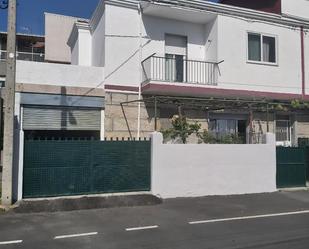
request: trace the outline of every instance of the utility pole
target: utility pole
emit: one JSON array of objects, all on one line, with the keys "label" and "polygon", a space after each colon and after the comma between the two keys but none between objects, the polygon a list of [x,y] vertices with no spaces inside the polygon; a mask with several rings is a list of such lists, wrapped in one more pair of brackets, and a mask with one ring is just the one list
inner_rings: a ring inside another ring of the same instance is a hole
[{"label": "utility pole", "polygon": [[16,65],[16,0],[9,0],[8,7],[7,49],[6,68],[5,94],[4,99],[4,104],[5,108],[4,113],[4,128],[3,151],[3,162],[2,185],[2,205],[9,206],[12,204],[13,169],[14,149],[14,120],[15,98]]}]

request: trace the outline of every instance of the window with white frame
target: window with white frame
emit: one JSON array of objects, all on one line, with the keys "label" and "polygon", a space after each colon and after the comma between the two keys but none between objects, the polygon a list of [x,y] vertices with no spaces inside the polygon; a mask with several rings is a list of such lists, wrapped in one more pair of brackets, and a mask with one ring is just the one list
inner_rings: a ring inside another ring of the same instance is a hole
[{"label": "window with white frame", "polygon": [[276,120],[276,141],[279,142],[287,142],[291,141],[291,136],[290,121],[288,120]]},{"label": "window with white frame", "polygon": [[276,64],[277,62],[277,52],[276,48],[277,44],[276,37],[274,36],[267,35],[255,33],[250,33],[249,31],[248,36],[248,61],[265,63]]}]

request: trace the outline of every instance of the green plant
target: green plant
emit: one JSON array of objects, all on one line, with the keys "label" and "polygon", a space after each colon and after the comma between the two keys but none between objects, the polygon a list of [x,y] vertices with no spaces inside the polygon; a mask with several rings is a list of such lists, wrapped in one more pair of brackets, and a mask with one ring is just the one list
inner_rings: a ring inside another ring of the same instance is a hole
[{"label": "green plant", "polygon": [[163,134],[164,139],[171,138],[173,139],[180,138],[184,145],[187,141],[187,139],[190,135],[195,133],[197,135],[200,129],[201,129],[201,125],[197,122],[191,123],[188,122],[186,117],[182,116],[174,115],[171,121],[172,125],[172,128],[166,129],[161,131]]},{"label": "green plant", "polygon": [[299,100],[292,100],[291,103],[292,108],[298,109],[301,108],[301,104]]},{"label": "green plant", "polygon": [[291,107],[295,109],[308,109],[309,107],[309,102],[299,101],[301,100],[296,99],[294,100],[292,100],[291,103]]},{"label": "green plant", "polygon": [[218,139],[218,143],[221,144],[242,144],[243,142],[242,138],[240,136],[233,134],[227,134]]},{"label": "green plant", "polygon": [[210,144],[215,144],[217,143],[217,139],[216,138],[212,133],[207,130],[204,130],[203,132],[199,134],[199,138],[201,139],[203,143]]}]

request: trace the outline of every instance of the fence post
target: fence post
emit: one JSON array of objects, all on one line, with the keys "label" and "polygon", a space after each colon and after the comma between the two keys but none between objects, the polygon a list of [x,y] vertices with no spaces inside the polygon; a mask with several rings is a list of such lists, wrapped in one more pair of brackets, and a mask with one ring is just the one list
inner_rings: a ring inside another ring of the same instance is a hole
[{"label": "fence post", "polygon": [[152,194],[157,194],[156,191],[156,174],[157,160],[159,151],[158,151],[160,147],[163,143],[163,137],[162,133],[158,132],[154,132],[152,133],[151,134],[151,175],[151,186],[150,186]]},{"label": "fence post", "polygon": [[265,134],[264,143],[267,144],[276,145],[276,143],[275,134],[271,133],[267,133]]}]

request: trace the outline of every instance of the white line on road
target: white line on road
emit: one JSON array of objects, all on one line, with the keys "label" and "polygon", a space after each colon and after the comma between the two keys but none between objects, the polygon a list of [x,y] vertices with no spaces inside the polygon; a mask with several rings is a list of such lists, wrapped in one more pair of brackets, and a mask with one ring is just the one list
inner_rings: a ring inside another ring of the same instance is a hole
[{"label": "white line on road", "polygon": [[150,226],[140,227],[126,228],[126,231],[132,231],[143,230],[154,229],[160,227],[156,225],[154,226]]},{"label": "white line on road", "polygon": [[22,240],[16,240],[12,241],[6,241],[0,242],[0,246],[1,245],[16,244],[21,243],[24,241]]},{"label": "white line on road", "polygon": [[279,213],[260,215],[250,216],[236,217],[232,218],[216,219],[206,220],[196,221],[192,221],[188,223],[192,225],[199,224],[212,223],[230,221],[241,220],[254,219],[272,217],[285,216],[303,214],[308,214],[309,212],[309,210],[305,210],[303,211],[289,212],[283,213]]},{"label": "white line on road", "polygon": [[96,235],[99,233],[97,232],[91,232],[89,233],[74,234],[68,235],[55,236],[54,238],[55,240],[58,239],[72,238],[76,237],[91,236]]}]

